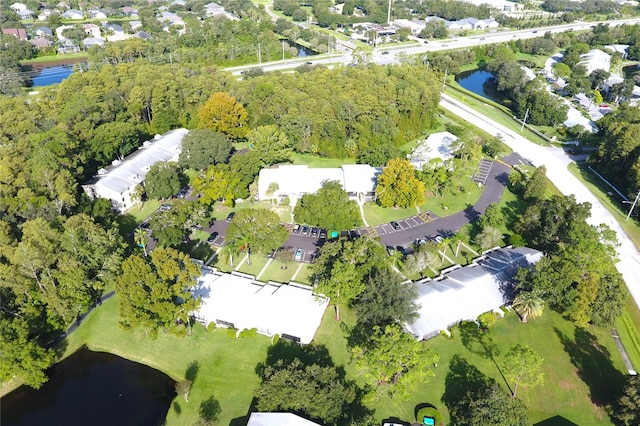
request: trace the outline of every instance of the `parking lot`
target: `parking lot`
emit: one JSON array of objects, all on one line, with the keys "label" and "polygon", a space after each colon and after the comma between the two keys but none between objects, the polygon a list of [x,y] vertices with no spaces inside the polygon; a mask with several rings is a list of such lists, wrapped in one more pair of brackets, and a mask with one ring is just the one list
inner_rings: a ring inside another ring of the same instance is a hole
[{"label": "parking lot", "polygon": [[294,252],[298,249],[302,249],[302,262],[312,262],[319,252],[319,248],[323,245],[327,238],[327,230],[304,225],[289,224],[285,224],[285,226],[290,233],[290,235],[284,246],[285,247],[290,249]]}]

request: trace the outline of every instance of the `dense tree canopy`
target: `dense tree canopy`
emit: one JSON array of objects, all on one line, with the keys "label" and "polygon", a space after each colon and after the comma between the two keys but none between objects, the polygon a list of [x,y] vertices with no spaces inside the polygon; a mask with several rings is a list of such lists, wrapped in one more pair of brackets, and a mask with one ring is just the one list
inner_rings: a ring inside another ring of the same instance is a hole
[{"label": "dense tree canopy", "polygon": [[232,139],[239,139],[245,136],[248,132],[247,123],[247,112],[243,106],[232,96],[224,92],[216,92],[198,109],[199,129],[207,129],[225,134]]},{"label": "dense tree canopy", "polygon": [[146,176],[145,183],[145,191],[148,197],[152,199],[167,199],[177,194],[182,187],[181,182],[181,172],[179,167],[176,163],[164,162],[158,162],[151,167]]},{"label": "dense tree canopy", "polygon": [[416,172],[410,161],[403,159],[391,159],[377,179],[376,194],[378,202],[384,207],[399,207],[403,208],[412,207],[421,204],[425,201],[425,188],[423,182],[416,178]]},{"label": "dense tree canopy", "polygon": [[132,255],[123,262],[122,268],[123,272],[116,282],[116,291],[119,297],[119,305],[120,323],[125,329],[141,328],[152,337],[156,338],[159,331],[163,330],[179,336],[184,336],[190,326],[190,313],[197,310],[200,305],[200,299],[192,296],[191,289],[196,283],[197,278],[201,275],[199,267],[193,263],[188,255],[171,248],[164,248],[160,247],[152,251],[148,260],[137,254]]},{"label": "dense tree canopy", "polygon": [[277,214],[269,210],[261,209],[245,209],[237,212],[233,218],[228,228],[226,238],[226,242],[241,242],[248,245],[252,251],[264,254],[268,254],[280,247],[286,240],[288,236],[288,232],[280,222],[280,219]]},{"label": "dense tree canopy", "polygon": [[333,366],[305,365],[297,358],[290,362],[279,361],[265,369],[263,381],[256,391],[257,407],[260,411],[291,411],[305,415],[329,425],[335,424],[349,412],[348,406],[356,399],[355,386],[344,379]]},{"label": "dense tree canopy", "polygon": [[205,129],[196,129],[189,132],[182,140],[182,150],[179,159],[179,163],[182,167],[203,170],[209,166],[221,163],[225,163],[229,160],[233,147],[232,143],[224,134]]},{"label": "dense tree canopy", "polygon": [[342,188],[339,182],[335,181],[326,181],[318,191],[314,194],[305,194],[299,199],[294,211],[294,215],[297,222],[334,230],[342,230],[352,228],[361,224],[360,214],[356,202],[349,199],[348,195]]}]

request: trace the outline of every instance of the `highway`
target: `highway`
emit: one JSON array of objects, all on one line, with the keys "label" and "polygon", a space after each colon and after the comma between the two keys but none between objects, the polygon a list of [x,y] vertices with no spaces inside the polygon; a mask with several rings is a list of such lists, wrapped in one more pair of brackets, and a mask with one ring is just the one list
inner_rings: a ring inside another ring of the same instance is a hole
[{"label": "highway", "polygon": [[[465,37],[453,37],[441,40],[420,41],[410,45],[398,46],[391,45],[379,47],[374,50],[371,61],[379,65],[395,64],[400,63],[400,53],[411,56],[440,51],[507,42],[513,40],[534,38],[543,36],[547,32],[554,33],[561,33],[567,31],[581,31],[586,30],[601,23],[611,26],[619,26],[625,24],[640,24],[640,17],[613,21],[579,22],[554,26],[511,31],[498,31],[484,34]],[[339,64],[346,65],[354,62],[351,50],[346,48],[344,52],[327,57],[327,55],[323,55],[257,64],[225,68],[234,75],[239,76],[245,71],[255,68],[261,68],[266,72],[291,70],[309,62],[313,65],[322,65],[333,67]],[[383,54],[386,50],[389,54]]]}]

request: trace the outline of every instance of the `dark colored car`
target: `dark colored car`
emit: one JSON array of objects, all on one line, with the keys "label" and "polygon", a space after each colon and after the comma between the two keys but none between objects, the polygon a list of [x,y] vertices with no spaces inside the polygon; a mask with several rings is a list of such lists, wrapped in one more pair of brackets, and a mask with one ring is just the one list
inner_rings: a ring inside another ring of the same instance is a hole
[{"label": "dark colored car", "polygon": [[311,236],[313,237],[317,237],[319,232],[319,229],[317,227],[313,227],[311,230]]},{"label": "dark colored car", "polygon": [[322,239],[327,237],[327,230],[325,229],[320,229],[319,238],[321,238]]},{"label": "dark colored car", "polygon": [[213,244],[215,240],[216,240],[218,236],[218,232],[213,232],[208,238],[206,243]]},{"label": "dark colored car", "polygon": [[140,228],[145,229],[149,229],[150,225],[151,224],[147,221],[144,222],[139,225]]},{"label": "dark colored car", "polygon": [[305,225],[305,226],[302,227],[302,231],[301,234],[304,235],[308,235],[309,231],[309,227]]},{"label": "dark colored car", "polygon": [[402,229],[400,225],[396,222],[395,221],[390,223],[394,230],[398,231]]},{"label": "dark colored car", "polygon": [[383,55],[388,55],[389,53],[389,51],[384,51],[380,53]]},{"label": "dark colored car", "polygon": [[235,215],[235,212],[231,212],[231,214],[230,212],[226,219],[227,220],[229,221],[233,219]]}]

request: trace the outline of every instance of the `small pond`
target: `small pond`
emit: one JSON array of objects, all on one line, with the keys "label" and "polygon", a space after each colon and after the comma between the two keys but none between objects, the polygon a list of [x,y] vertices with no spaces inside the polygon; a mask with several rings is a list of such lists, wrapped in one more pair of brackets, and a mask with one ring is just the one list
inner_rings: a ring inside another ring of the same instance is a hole
[{"label": "small pond", "polygon": [[83,67],[86,71],[87,67],[86,58],[74,58],[43,62],[38,62],[26,64],[21,67],[23,72],[31,76],[31,87],[42,87],[60,83],[71,75],[78,67]]},{"label": "small pond", "polygon": [[92,352],[86,349],[81,349],[52,368],[49,372],[49,381],[38,390],[22,386],[1,399],[0,423],[4,426],[19,425],[31,426],[42,425],[163,425],[171,402],[175,396],[175,382],[165,374],[146,366],[129,361],[111,354]]},{"label": "small pond", "polygon": [[496,92],[494,74],[484,70],[479,69],[460,73],[456,78],[457,82],[464,88],[481,96],[492,100],[499,101],[499,97]]}]

